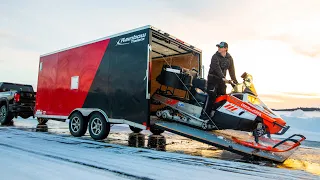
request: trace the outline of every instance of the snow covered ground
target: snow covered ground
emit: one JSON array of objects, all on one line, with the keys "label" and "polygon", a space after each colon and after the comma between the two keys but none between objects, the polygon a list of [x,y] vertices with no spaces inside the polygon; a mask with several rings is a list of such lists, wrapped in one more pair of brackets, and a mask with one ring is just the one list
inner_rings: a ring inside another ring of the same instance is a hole
[{"label": "snow covered ground", "polygon": [[[107,139],[99,142],[91,139],[89,135],[79,138],[70,136],[67,123],[55,121],[48,121],[48,132],[35,132],[36,121],[32,119],[27,120],[21,119],[16,119],[13,126],[0,127],[0,179],[68,179],[72,178],[77,179],[216,179],[320,179],[320,114],[297,111],[295,112],[278,112],[288,123],[292,127],[286,134],[300,133],[306,135],[308,141],[283,164],[278,165],[261,162],[247,163],[239,162],[240,157],[234,154],[219,150],[213,147],[170,133],[164,133],[166,140],[166,152],[128,146],[128,137],[131,132],[126,125],[116,125],[111,128],[111,132]],[[142,131],[146,135],[145,141],[148,142],[149,131]]]},{"label": "snow covered ground", "polygon": [[169,179],[209,179],[213,178],[226,179],[317,179],[317,177],[305,172],[288,170],[243,163],[198,157],[187,155],[136,148],[129,147],[88,140],[60,135],[30,132],[8,127],[0,128],[0,147],[1,151],[0,156],[1,161],[0,166],[1,171],[0,175],[1,179],[68,179],[72,178],[77,179]]}]

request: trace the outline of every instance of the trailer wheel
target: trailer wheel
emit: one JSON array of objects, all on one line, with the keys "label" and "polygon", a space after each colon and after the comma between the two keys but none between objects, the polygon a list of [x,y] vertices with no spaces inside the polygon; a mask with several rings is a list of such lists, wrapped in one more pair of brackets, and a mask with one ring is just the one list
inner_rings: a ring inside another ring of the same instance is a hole
[{"label": "trailer wheel", "polygon": [[164,130],[156,128],[155,126],[151,126],[150,129],[151,132],[155,135],[159,135],[163,133],[164,131]]},{"label": "trailer wheel", "polygon": [[110,123],[107,122],[103,115],[100,114],[102,113],[94,113],[90,116],[89,125],[89,132],[91,137],[96,140],[100,140],[104,139],[109,135],[110,129]]},{"label": "trailer wheel", "polygon": [[13,119],[14,116],[10,113],[7,111],[7,107],[6,105],[2,105],[0,108],[0,121],[1,125],[5,125],[10,123],[9,122]]},{"label": "trailer wheel", "polygon": [[142,129],[134,127],[129,125],[130,129],[135,133],[139,133],[143,130]]},{"label": "trailer wheel", "polygon": [[84,118],[80,112],[74,112],[70,117],[69,126],[69,130],[72,135],[76,137],[80,137],[84,135],[86,133],[88,124],[86,120]]}]

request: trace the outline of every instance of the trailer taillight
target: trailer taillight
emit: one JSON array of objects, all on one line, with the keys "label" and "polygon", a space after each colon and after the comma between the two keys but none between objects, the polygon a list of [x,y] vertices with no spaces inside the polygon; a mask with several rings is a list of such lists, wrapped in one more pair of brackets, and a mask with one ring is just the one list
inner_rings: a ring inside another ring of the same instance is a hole
[{"label": "trailer taillight", "polygon": [[19,93],[15,93],[14,96],[14,100],[15,102],[19,102],[20,100],[20,94]]}]

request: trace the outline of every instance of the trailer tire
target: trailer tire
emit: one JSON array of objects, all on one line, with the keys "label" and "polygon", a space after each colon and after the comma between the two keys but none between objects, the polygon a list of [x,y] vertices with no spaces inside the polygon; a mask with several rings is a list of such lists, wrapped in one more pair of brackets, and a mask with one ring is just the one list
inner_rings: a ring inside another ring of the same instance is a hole
[{"label": "trailer tire", "polygon": [[151,126],[150,129],[151,132],[155,135],[159,135],[165,132],[164,131],[164,130],[156,128],[155,126]]},{"label": "trailer tire", "polygon": [[71,134],[72,135],[76,137],[80,137],[84,135],[86,133],[88,125],[88,123],[85,119],[80,112],[74,112],[70,117],[69,126],[69,130]]},{"label": "trailer tire", "polygon": [[139,133],[143,130],[142,129],[134,127],[130,125],[129,124],[130,129],[135,133]]},{"label": "trailer tire", "polygon": [[14,117],[13,114],[9,113],[7,109],[7,107],[4,103],[2,106],[1,104],[0,111],[0,121],[1,125],[5,125],[10,123]]},{"label": "trailer tire", "polygon": [[105,118],[101,113],[95,112],[90,116],[89,123],[89,132],[91,137],[95,140],[102,140],[106,138],[109,134],[110,130],[110,123],[107,122]]}]

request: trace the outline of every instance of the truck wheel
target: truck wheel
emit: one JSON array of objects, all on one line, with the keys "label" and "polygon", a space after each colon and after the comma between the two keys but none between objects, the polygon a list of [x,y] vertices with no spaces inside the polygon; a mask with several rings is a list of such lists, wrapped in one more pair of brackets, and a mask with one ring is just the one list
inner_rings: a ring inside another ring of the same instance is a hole
[{"label": "truck wheel", "polygon": [[135,133],[139,133],[143,130],[142,129],[131,126],[129,126],[131,130]]},{"label": "truck wheel", "polygon": [[7,109],[6,105],[2,105],[0,108],[0,121],[1,125],[5,125],[9,123],[13,118],[14,116],[10,113],[7,111]]},{"label": "truck wheel", "polygon": [[86,121],[85,120],[81,113],[77,112],[74,112],[70,117],[69,126],[69,130],[72,135],[76,137],[80,137],[84,135],[86,133],[88,125],[88,122]]},{"label": "truck wheel", "polygon": [[89,132],[91,137],[95,140],[100,140],[104,139],[109,135],[110,129],[110,123],[108,123],[102,114],[98,113],[94,113],[90,116],[89,123]]},{"label": "truck wheel", "polygon": [[159,129],[154,126],[152,126],[151,125],[150,130],[154,135],[159,135],[163,133],[165,131],[160,129]]},{"label": "truck wheel", "polygon": [[48,119],[41,118],[37,118],[38,124],[39,125],[45,125],[48,121]]}]

